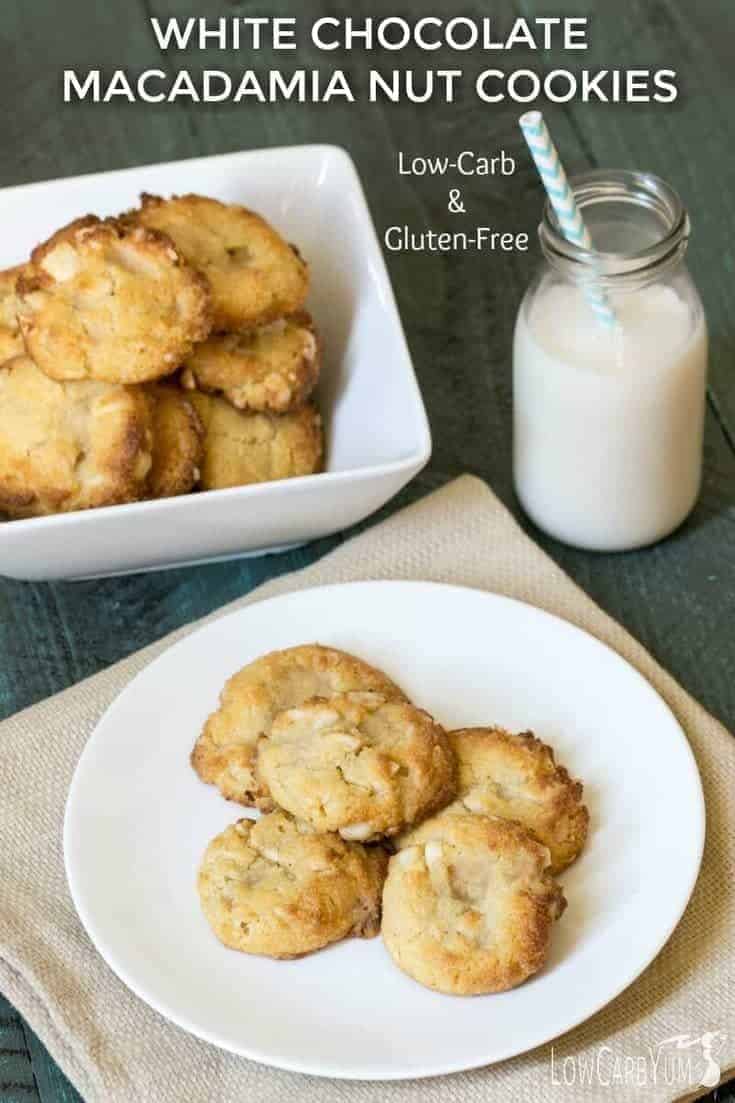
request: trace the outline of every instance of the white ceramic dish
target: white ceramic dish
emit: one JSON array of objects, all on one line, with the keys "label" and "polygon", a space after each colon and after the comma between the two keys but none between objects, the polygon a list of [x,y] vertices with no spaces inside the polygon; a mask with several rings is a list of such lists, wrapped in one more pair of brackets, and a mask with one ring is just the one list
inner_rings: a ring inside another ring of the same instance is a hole
[{"label": "white ceramic dish", "polygon": [[[318,1075],[377,1080],[437,1075],[499,1061],[550,1040],[595,1013],[632,982],[661,949],[685,909],[699,869],[704,837],[704,810],[700,779],[687,741],[670,711],[644,679],[611,650],[569,624],[525,605],[491,594],[425,583],[369,582],[302,592],[253,605],[204,628],[170,649],[133,680],[103,718],[80,759],[68,799],[63,839],[70,890],[82,922],[106,962],[137,995],[182,1027],[223,1048],[272,1065]],[[197,865],[210,838],[246,812],[198,780],[188,764],[188,753],[227,676],[261,652],[315,639],[348,649],[381,666],[448,727],[497,722],[516,730],[531,727],[556,747],[561,761],[582,778],[593,824],[585,854],[562,878],[569,905],[556,930],[548,967],[524,986],[501,995],[462,999],[429,992],[398,971],[379,940],[350,940],[298,961],[280,962],[238,954],[219,945],[200,911],[195,885]]]},{"label": "white ceramic dish", "polygon": [[312,290],[308,303],[325,342],[325,367],[318,397],[326,423],[328,454],[325,474],[273,483],[0,525],[0,574],[23,579],[55,579],[119,573],[278,549],[342,530],[378,509],[426,464],[431,448],[429,429],[386,268],[357,173],[349,156],[340,148],[315,145],[244,152],[20,186],[1,190],[0,268],[23,261],[34,245],[67,221],[90,211],[108,216],[136,205],[140,191],[167,194],[192,191],[251,206],[266,215],[286,237],[297,243],[312,266]]}]

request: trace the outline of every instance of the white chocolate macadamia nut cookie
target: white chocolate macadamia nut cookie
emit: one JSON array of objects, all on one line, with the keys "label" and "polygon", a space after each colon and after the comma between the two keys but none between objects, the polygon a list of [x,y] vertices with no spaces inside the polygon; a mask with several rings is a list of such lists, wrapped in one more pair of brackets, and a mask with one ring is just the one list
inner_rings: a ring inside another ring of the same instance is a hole
[{"label": "white chocolate macadamia nut cookie", "polygon": [[23,265],[13,268],[0,271],[0,366],[11,358],[24,354],[25,348],[18,319],[19,305],[16,290],[17,281],[26,269]]},{"label": "white chocolate macadamia nut cookie", "polygon": [[209,717],[191,755],[192,766],[203,781],[216,785],[225,797],[245,805],[254,805],[269,812],[274,806],[267,786],[256,773],[255,762],[258,743],[269,736],[274,718],[280,711],[299,706],[312,697],[327,697],[347,691],[375,691],[391,697],[404,698],[401,690],[382,672],[348,653],[316,644],[308,644],[270,653],[249,664],[229,679],[222,692],[219,708]]},{"label": "white chocolate macadamia nut cookie", "polygon": [[209,290],[199,274],[184,261],[172,242],[165,236],[139,227],[89,216],[66,226],[33,252],[31,266],[18,282],[19,320],[26,348],[43,372],[57,380],[96,380],[129,384],[145,382],[171,374],[191,352],[195,343],[207,337],[211,327]]},{"label": "white chocolate macadamia nut cookie", "polygon": [[302,313],[244,333],[214,335],[197,347],[186,362],[181,375],[182,385],[187,389],[218,393],[236,408],[245,411],[284,414],[298,409],[311,394],[318,379],[320,370],[318,341],[309,315]]},{"label": "white chocolate macadamia nut cookie", "polygon": [[221,397],[190,391],[188,396],[204,427],[204,448],[200,484],[202,490],[215,490],[313,474],[322,468],[324,455],[324,434],[321,416],[311,401],[287,414],[277,415],[239,411]]},{"label": "white chocolate macadamia nut cookie", "polygon": [[296,249],[289,245],[264,218],[244,207],[197,195],[175,196],[169,199],[143,194],[140,209],[125,216],[143,226],[163,232],[171,238],[187,261],[205,277],[211,290],[215,332],[231,332],[255,328],[300,310],[304,303],[309,286],[308,268]]},{"label": "white chocolate macadamia nut cookie", "polygon": [[457,800],[448,811],[470,812],[501,817],[519,822],[531,831],[550,850],[552,873],[559,873],[577,858],[583,847],[588,833],[589,813],[582,801],[583,785],[571,777],[565,768],[556,764],[553,750],[530,733],[512,734],[500,728],[471,728],[449,732],[449,738],[458,761],[459,785]]},{"label": "white chocolate macadamia nut cookie", "polygon": [[93,381],[62,383],[49,378],[25,355],[6,362],[0,369],[0,510],[13,520],[125,503],[139,499],[144,493],[151,466],[153,445],[151,400],[142,390]]},{"label": "white chocolate macadamia nut cookie", "polygon": [[405,701],[390,699],[376,692],[355,692],[311,701],[281,713],[273,722],[269,739],[259,747],[257,767],[275,802],[319,831],[337,831],[346,839],[367,841],[394,834],[446,804],[456,792],[455,760],[444,731],[428,714]]},{"label": "white chocolate macadamia nut cookie", "polygon": [[541,968],[547,957],[553,923],[561,914],[566,904],[561,891],[549,871],[549,851],[520,825],[491,817],[440,813],[403,837],[400,850],[391,858],[383,898],[382,934],[387,948],[399,968],[421,984],[446,994],[471,995],[503,991],[517,986]]},{"label": "white chocolate macadamia nut cookie", "polygon": [[225,946],[247,953],[267,955],[276,958],[290,958],[307,954],[349,936],[372,937],[379,932],[381,895],[388,855],[378,847],[368,848],[346,842],[336,835],[317,835],[278,811],[255,822],[244,819],[226,829],[209,844],[198,875],[198,888],[203,911],[215,934]]},{"label": "white chocolate macadamia nut cookie", "polygon": [[179,388],[170,384],[153,384],[146,387],[153,403],[153,459],[148,485],[148,495],[153,498],[173,497],[190,492],[200,480],[204,453],[204,428],[194,408]]}]

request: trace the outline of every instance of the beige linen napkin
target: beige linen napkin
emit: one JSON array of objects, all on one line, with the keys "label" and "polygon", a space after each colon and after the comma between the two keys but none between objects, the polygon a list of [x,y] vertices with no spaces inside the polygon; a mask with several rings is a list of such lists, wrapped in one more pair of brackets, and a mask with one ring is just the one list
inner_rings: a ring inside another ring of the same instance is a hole
[{"label": "beige linen napkin", "polygon": [[[481,481],[465,476],[350,541],[313,566],[270,583],[213,616],[267,596],[326,583],[375,578],[433,579],[500,592],[532,603],[568,619],[614,647],[658,689],[686,729],[703,777],[708,813],[708,835],[703,869],[688,911],[664,950],[638,981],[602,1012],[555,1043],[553,1066],[550,1045],[487,1069],[445,1078],[390,1084],[329,1081],[273,1070],[220,1051],[166,1022],[124,987],[96,953],[78,921],[66,885],[62,854],[62,820],[68,787],[79,755],[101,714],[133,675],[191,626],[0,725],[0,988],[21,1011],[89,1103],[231,1103],[256,1100],[260,1103],[479,1103],[508,1101],[667,1100],[703,1091],[697,1082],[718,1063],[724,1073],[735,1066],[735,741],[617,624],[604,614],[522,531]],[[660,1042],[676,1034],[692,1045],[678,1053],[692,1057],[693,1079],[669,1081],[661,1061],[656,1076],[651,1056]]]}]

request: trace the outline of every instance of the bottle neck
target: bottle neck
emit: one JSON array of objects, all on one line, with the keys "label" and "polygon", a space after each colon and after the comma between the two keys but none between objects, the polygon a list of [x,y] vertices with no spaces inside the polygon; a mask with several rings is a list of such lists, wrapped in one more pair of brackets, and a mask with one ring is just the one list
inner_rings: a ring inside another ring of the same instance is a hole
[{"label": "bottle neck", "polygon": [[687,250],[690,227],[688,215],[676,192],[658,177],[647,174],[618,171],[599,171],[574,178],[571,182],[579,208],[595,245],[595,250],[586,250],[564,239],[551,204],[547,203],[539,230],[541,248],[549,264],[566,279],[575,283],[593,282],[609,291],[635,289],[669,276],[681,265]]}]

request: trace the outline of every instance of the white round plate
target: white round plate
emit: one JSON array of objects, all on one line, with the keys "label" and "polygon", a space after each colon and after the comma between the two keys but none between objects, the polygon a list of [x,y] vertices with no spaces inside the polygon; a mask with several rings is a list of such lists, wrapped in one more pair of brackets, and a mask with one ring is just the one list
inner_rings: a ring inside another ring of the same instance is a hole
[{"label": "white round plate", "polygon": [[[598,1011],[636,978],[663,946],[682,914],[697,878],[705,833],[701,784],[689,745],[670,711],[645,680],[615,653],[574,626],[531,607],[493,594],[427,583],[365,582],[300,592],[257,603],[208,625],[169,649],[133,680],[103,717],[81,756],[68,798],[64,836],[67,877],[83,925],[106,962],[139,997],[183,1028],[225,1049],[278,1067],[324,1076],[377,1080],[428,1076],[468,1069],[511,1057],[554,1038]],[[190,750],[228,675],[265,651],[313,641],[346,649],[385,669],[413,699],[449,727],[497,723],[514,730],[531,729],[556,748],[559,760],[584,781],[592,832],[585,854],[562,878],[569,906],[555,930],[551,957],[541,973],[513,992],[465,999],[432,993],[394,967],[380,939],[349,940],[298,961],[278,962],[228,951],[215,939],[201,913],[194,883],[198,864],[209,839],[245,813],[199,781],[188,763]]]}]

